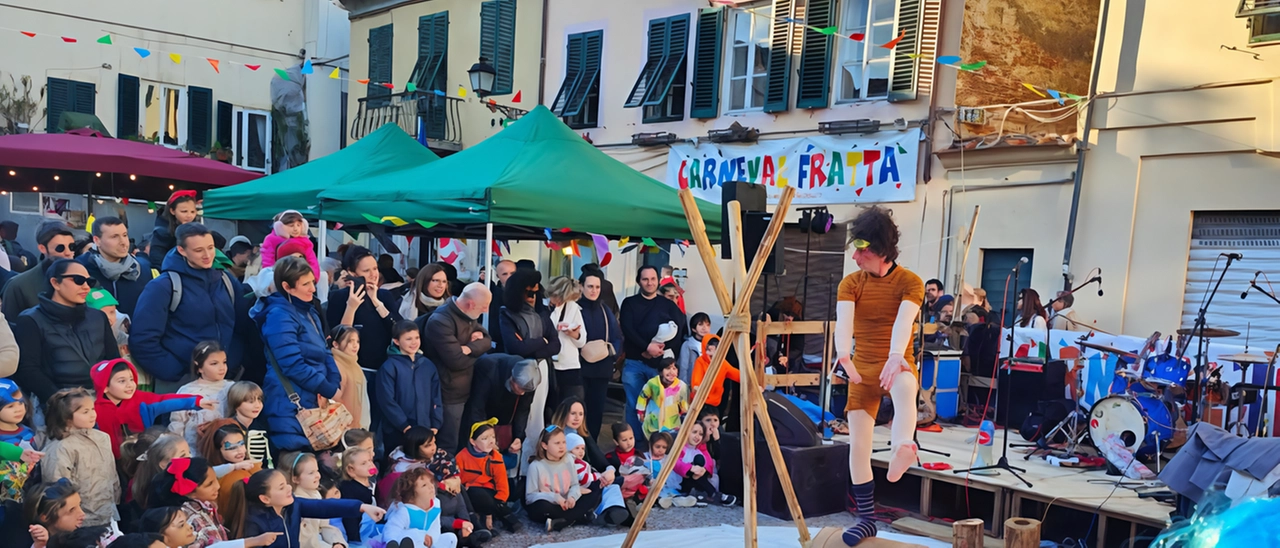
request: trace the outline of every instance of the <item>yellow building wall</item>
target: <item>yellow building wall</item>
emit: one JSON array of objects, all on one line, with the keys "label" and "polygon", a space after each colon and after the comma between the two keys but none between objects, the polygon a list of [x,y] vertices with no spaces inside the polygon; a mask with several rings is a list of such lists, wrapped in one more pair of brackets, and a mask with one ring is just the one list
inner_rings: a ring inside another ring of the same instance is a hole
[{"label": "yellow building wall", "polygon": [[[430,0],[397,7],[387,11],[351,20],[351,52],[350,63],[352,83],[349,89],[348,104],[349,119],[354,119],[359,110],[359,99],[366,96],[367,88],[353,81],[367,77],[369,61],[368,30],[393,23],[393,79],[400,93],[409,78],[418,56],[418,20],[421,16],[449,11],[448,89],[444,90],[450,97],[458,97],[459,86],[466,89],[466,102],[460,106],[463,148],[473,145],[501,130],[502,114],[490,112],[485,103],[472,93],[467,70],[479,60],[481,2],[476,0]],[[541,45],[542,4],[540,0],[518,0],[512,95],[491,97],[500,104],[530,110],[538,104],[539,53]],[[520,104],[513,102],[515,91],[523,91]]]}]

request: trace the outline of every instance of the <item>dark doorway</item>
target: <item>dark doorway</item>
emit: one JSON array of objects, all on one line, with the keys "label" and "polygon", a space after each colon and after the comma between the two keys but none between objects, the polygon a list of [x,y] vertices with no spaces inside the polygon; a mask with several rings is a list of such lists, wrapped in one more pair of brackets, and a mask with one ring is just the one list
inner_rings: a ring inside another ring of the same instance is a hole
[{"label": "dark doorway", "polygon": [[1030,287],[1034,253],[1034,249],[982,249],[982,260],[981,287],[987,292],[987,298],[995,315],[994,321],[999,321],[1001,310],[1005,313],[1004,325],[1008,326],[1013,320],[1017,311],[1005,310],[1006,279],[1008,281],[1009,300],[1016,302],[1016,296],[1013,292],[1013,282],[1009,277],[1017,263],[1023,257],[1028,258],[1028,263],[1022,266],[1017,284],[1019,288]]}]

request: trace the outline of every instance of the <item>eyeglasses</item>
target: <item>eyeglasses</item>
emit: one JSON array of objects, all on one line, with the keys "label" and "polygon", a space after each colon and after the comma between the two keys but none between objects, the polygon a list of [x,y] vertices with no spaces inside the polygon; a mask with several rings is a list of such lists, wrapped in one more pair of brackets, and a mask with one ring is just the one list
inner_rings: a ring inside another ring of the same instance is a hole
[{"label": "eyeglasses", "polygon": [[72,281],[77,285],[82,286],[87,286],[91,288],[97,286],[97,280],[91,277],[79,275],[64,275],[57,278],[60,282],[68,279]]},{"label": "eyeglasses", "polygon": [[852,239],[852,245],[855,249],[862,250],[869,248],[871,244],[869,241],[862,239]]},{"label": "eyeglasses", "polygon": [[59,244],[52,249],[56,253],[63,253],[68,249],[68,245],[66,244]]}]

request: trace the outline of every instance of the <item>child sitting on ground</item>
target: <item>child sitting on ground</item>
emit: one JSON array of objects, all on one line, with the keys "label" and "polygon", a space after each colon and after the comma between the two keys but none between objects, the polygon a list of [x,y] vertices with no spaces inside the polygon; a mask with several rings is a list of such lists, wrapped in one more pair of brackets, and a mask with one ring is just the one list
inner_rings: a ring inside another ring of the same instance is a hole
[{"label": "child sitting on ground", "polygon": [[227,418],[233,418],[246,434],[247,459],[257,462],[265,462],[268,469],[273,467],[267,429],[266,418],[261,415],[263,407],[263,391],[258,385],[250,381],[238,381],[228,389],[225,410]]},{"label": "child sitting on ground", "polygon": [[[458,544],[458,537],[454,533],[442,532],[442,522],[445,516],[442,512],[431,473],[425,469],[415,468],[403,474],[397,479],[394,490],[396,502],[392,504],[387,513],[387,521],[382,533],[382,540],[387,543],[399,542],[401,546],[421,546],[429,548],[455,548]],[[458,526],[464,536],[471,532],[470,524],[462,521]]]},{"label": "child sitting on ground", "polygon": [[120,455],[119,449],[128,432],[139,432],[151,426],[157,417],[176,411],[201,409],[218,410],[218,402],[198,396],[178,395],[163,395],[137,391],[136,369],[127,360],[115,359],[101,362],[91,367],[90,372],[98,397],[94,404],[98,429],[108,435],[113,457],[117,459]]},{"label": "child sitting on ground", "polygon": [[704,337],[710,333],[711,325],[709,316],[703,312],[697,312],[691,318],[689,322],[691,336],[686,339],[681,348],[677,362],[679,370],[678,377],[687,385],[692,386],[692,374],[696,362],[703,352],[702,344]]},{"label": "child sitting on ground", "polygon": [[701,502],[711,501],[726,506],[731,506],[737,503],[736,497],[718,492],[719,479],[715,472],[715,461],[708,452],[705,445],[705,427],[700,421],[689,425],[690,430],[687,443],[674,467],[674,473],[682,478],[681,491],[691,493]]},{"label": "child sitting on ground", "polygon": [[708,452],[713,460],[718,460],[720,457],[720,439],[722,434],[720,426],[721,420],[715,409],[712,409],[704,407],[699,414],[699,422],[704,426],[706,437],[704,441]]},{"label": "child sitting on ground", "polygon": [[460,471],[460,477],[475,510],[480,516],[496,518],[502,522],[509,532],[516,533],[523,527],[506,504],[510,495],[506,469],[503,457],[497,450],[496,434],[493,427],[497,420],[491,419],[487,421],[476,423],[471,427],[470,444],[456,455],[457,464]]},{"label": "child sitting on ground", "polygon": [[619,485],[613,484],[602,486],[600,474],[595,471],[585,459],[586,449],[584,439],[577,432],[569,432],[566,436],[566,445],[570,454],[573,458],[579,484],[581,488],[600,492],[601,501],[595,512],[604,523],[610,525],[623,525],[631,516],[624,502]]},{"label": "child sitting on ground", "polygon": [[556,425],[549,425],[540,434],[534,456],[528,469],[526,479],[525,507],[530,519],[537,523],[545,521],[546,530],[550,532],[559,531],[573,524],[589,524],[597,517],[594,511],[600,500],[599,492],[582,489],[577,479],[577,472],[572,457],[568,455],[565,431]]},{"label": "child sitting on ground", "polygon": [[644,434],[650,436],[656,432],[676,432],[680,426],[682,418],[688,409],[688,390],[686,385],[678,379],[678,369],[671,351],[665,350],[658,375],[652,378],[644,385],[636,403],[636,410],[642,422]]},{"label": "child sitting on ground", "polygon": [[656,432],[649,436],[650,451],[645,456],[645,465],[648,471],[649,481],[648,489],[660,489],[658,505],[665,509],[672,506],[685,507],[691,507],[697,505],[696,497],[680,495],[680,489],[682,478],[674,472],[668,475],[666,482],[662,486],[655,485],[669,451],[674,442],[673,436],[666,432]]},{"label": "child sitting on ground", "polygon": [[[234,383],[225,378],[228,369],[226,353],[218,341],[209,340],[198,343],[194,348],[192,359],[192,375],[197,379],[184,385],[176,393],[180,395],[194,395],[219,403],[227,401],[227,393]],[[171,412],[169,428],[171,432],[182,435],[193,449],[198,449],[198,425],[222,418],[223,414],[221,409],[200,409]]]},{"label": "child sitting on ground", "polygon": [[357,500],[365,504],[373,504],[375,484],[378,471],[377,467],[373,464],[373,452],[361,447],[352,447],[343,452],[341,459],[341,468],[342,480],[339,484],[339,489],[344,499]]},{"label": "child sitting on ground", "polygon": [[[301,452],[283,454],[279,470],[285,475],[293,489],[294,497],[314,500],[323,500],[320,490],[321,476],[316,458],[313,454]],[[300,526],[301,548],[332,548],[336,545],[346,546],[346,539],[341,529],[322,519],[303,518]]]},{"label": "child sitting on ground", "polygon": [[624,498],[629,499],[637,496],[641,501],[647,494],[648,490],[645,485],[648,477],[648,470],[644,465],[643,456],[637,454],[635,450],[635,435],[633,429],[625,422],[621,421],[612,424],[612,431],[616,449],[606,454],[606,459],[618,472],[618,477],[622,480],[615,479],[615,483],[619,483]]}]

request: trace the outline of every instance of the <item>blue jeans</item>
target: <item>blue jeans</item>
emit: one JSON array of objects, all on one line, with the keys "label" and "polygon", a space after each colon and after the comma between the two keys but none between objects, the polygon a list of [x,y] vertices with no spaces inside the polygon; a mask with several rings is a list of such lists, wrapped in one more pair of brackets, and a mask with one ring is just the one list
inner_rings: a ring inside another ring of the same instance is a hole
[{"label": "blue jeans", "polygon": [[623,411],[627,424],[630,425],[635,435],[637,451],[643,451],[648,449],[648,440],[644,438],[642,424],[636,411],[636,403],[646,383],[657,374],[655,370],[639,360],[626,359],[621,376],[621,382],[623,386],[626,400],[623,406]]}]

